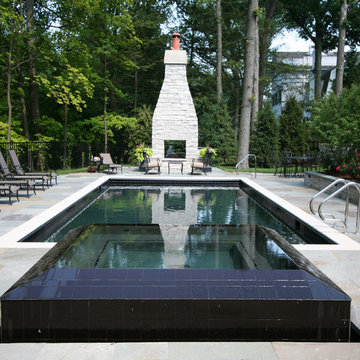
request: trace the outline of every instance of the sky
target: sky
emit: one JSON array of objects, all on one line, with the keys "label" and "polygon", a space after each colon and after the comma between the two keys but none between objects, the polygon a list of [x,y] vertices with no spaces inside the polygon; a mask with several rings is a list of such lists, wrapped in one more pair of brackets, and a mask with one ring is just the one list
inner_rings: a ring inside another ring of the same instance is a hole
[{"label": "sky", "polygon": [[296,31],[283,31],[282,34],[277,36],[273,39],[271,49],[275,49],[278,51],[293,51],[308,52],[313,45],[313,41],[301,39],[298,35]]}]

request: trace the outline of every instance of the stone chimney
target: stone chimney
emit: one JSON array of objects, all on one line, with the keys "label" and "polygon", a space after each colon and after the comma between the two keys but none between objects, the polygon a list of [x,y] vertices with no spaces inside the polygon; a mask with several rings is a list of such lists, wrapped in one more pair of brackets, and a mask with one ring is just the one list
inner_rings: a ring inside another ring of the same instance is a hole
[{"label": "stone chimney", "polygon": [[198,142],[198,120],[187,80],[186,70],[187,62],[187,55],[185,50],[180,50],[180,34],[174,33],[172,36],[172,50],[166,50],[164,58],[165,70],[165,76],[153,117],[152,126],[152,146],[154,158],[159,158],[163,161],[163,165],[167,166],[166,160],[170,160],[165,157],[165,142],[174,141],[180,141],[185,142],[186,150],[184,158],[180,158],[184,163],[184,171],[190,170],[190,163],[192,159],[199,157]]}]

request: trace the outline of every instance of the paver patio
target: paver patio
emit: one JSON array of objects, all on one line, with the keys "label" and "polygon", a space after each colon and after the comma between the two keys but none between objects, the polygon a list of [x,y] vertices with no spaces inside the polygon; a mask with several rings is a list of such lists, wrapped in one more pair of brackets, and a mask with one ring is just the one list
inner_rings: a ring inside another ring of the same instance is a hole
[{"label": "paver patio", "polygon": [[[316,343],[258,342],[254,343],[248,342],[170,343],[98,343],[84,344],[80,343],[56,344],[0,344],[0,360],[5,359],[86,359],[213,359],[354,359],[360,358],[360,343]],[[36,196],[26,197],[10,206],[5,201],[0,203],[0,237],[66,197],[74,193],[104,175],[97,173],[82,173],[59,176],[58,184],[45,191],[39,191]],[[318,250],[302,250],[301,252],[352,297],[352,320],[358,327],[360,323],[360,251]],[[0,246],[0,293],[4,293],[20,276],[48,251],[49,245],[28,244],[25,248],[5,248]],[[266,174],[258,174],[255,182],[308,213],[309,200],[316,190],[306,187],[301,178],[281,178]],[[134,168],[124,168],[123,177],[144,176]],[[213,172],[208,177],[235,176],[213,168]],[[333,210],[340,210],[343,202],[339,200],[332,205]],[[192,176],[171,171],[170,177],[183,177]],[[352,236],[356,241],[360,242],[360,236]],[[163,177],[155,174],[145,176]]]}]

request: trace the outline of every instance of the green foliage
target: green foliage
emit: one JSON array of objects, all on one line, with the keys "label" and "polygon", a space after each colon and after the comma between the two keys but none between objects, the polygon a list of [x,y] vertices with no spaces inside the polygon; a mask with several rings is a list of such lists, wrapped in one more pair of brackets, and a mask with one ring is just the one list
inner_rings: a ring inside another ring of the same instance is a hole
[{"label": "green foliage", "polygon": [[150,158],[153,154],[153,152],[151,148],[146,146],[145,144],[141,144],[137,145],[134,152],[135,156],[138,161],[143,162],[144,160],[144,156],[145,154],[149,156]]},{"label": "green foliage", "polygon": [[[0,121],[0,142],[7,142],[7,138],[8,124]],[[11,141],[15,142],[19,142],[26,141],[26,138],[22,135],[18,133],[13,129],[11,129]]]},{"label": "green foliage", "polygon": [[[352,157],[347,159],[347,160],[343,159],[335,169],[336,172],[342,175],[348,175],[352,177],[350,178],[359,178],[360,176],[360,152],[356,152],[354,153],[356,154],[352,153]],[[348,156],[350,155],[349,153]]]},{"label": "green foliage", "polygon": [[149,106],[144,106],[137,108],[134,115],[136,120],[133,127],[125,129],[125,136],[127,144],[127,148],[125,151],[126,161],[130,163],[135,163],[137,160],[133,150],[138,144],[151,144],[152,138],[151,136],[152,132],[152,115],[153,113]]},{"label": "green foliage", "polygon": [[281,151],[288,151],[295,155],[301,155],[308,149],[307,142],[307,133],[305,125],[303,121],[304,120],[303,109],[300,104],[296,99],[295,96],[290,96],[286,101],[284,108],[282,109],[282,113],[280,117],[280,147]]},{"label": "green foliage", "polygon": [[206,154],[212,155],[211,156],[212,159],[216,157],[217,153],[217,150],[214,148],[212,148],[209,146],[205,147],[200,149],[200,157],[203,158],[204,158]]},{"label": "green foliage", "polygon": [[[98,142],[103,140],[105,132],[104,129],[104,115],[98,115],[100,116],[93,117],[89,119],[77,121],[71,126],[71,131],[75,137],[78,141],[91,142]],[[133,117],[126,117],[119,115],[115,113],[106,114],[107,119],[108,141],[115,143],[117,142],[116,135],[120,131],[134,129],[137,120]]]},{"label": "green foliage", "polygon": [[86,108],[86,102],[83,97],[84,95],[89,98],[92,98],[93,94],[93,84],[91,84],[88,78],[78,69],[66,64],[66,71],[60,75],[54,77],[51,81],[46,78],[39,76],[38,79],[39,83],[46,89],[47,96],[54,98],[57,103],[61,105],[65,104],[74,106],[77,111],[81,112],[84,106]]},{"label": "green foliage", "polygon": [[258,112],[257,119],[255,126],[255,131],[251,135],[250,148],[250,152],[256,155],[257,161],[258,166],[265,168],[266,167],[270,167],[274,165],[274,157],[279,151],[279,127],[278,122],[272,110],[271,104],[268,102],[266,102],[261,110]]},{"label": "green foliage", "polygon": [[212,147],[217,149],[216,163],[227,165],[236,164],[237,146],[234,133],[231,122],[232,120],[228,112],[227,107],[224,103],[218,105],[208,102],[206,112],[199,114],[199,122],[200,126],[199,133],[199,144],[211,144]]},{"label": "green foliage", "polygon": [[360,85],[354,85],[349,89],[344,89],[339,98],[332,94],[320,101],[315,103],[312,114],[310,126],[312,137],[321,143],[343,146],[344,145],[353,145],[357,147],[360,146]]},{"label": "green foliage", "polygon": [[325,166],[333,169],[338,166],[350,162],[355,152],[360,150],[360,86],[355,84],[349,89],[344,89],[339,97],[333,94],[315,103],[312,114],[310,125],[311,137],[323,145],[322,157],[325,162]]},{"label": "green foliage", "polygon": [[41,141],[53,141],[51,140],[62,141],[63,139],[63,125],[58,121],[45,115],[43,115],[40,120],[41,128],[42,126],[43,131],[39,136],[41,137]]},{"label": "green foliage", "polygon": [[345,88],[350,88],[352,84],[359,84],[360,82],[360,53],[354,50],[350,52],[348,52],[345,56],[344,78],[343,84]]}]

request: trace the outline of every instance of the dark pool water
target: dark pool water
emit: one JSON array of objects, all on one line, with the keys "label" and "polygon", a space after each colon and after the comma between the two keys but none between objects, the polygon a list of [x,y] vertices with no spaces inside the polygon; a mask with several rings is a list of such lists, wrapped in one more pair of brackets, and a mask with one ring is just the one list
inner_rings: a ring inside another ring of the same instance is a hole
[{"label": "dark pool water", "polygon": [[75,237],[67,250],[56,263],[56,267],[67,268],[86,268],[129,269],[134,268],[147,269],[180,268],[203,269],[244,269],[251,270],[288,269],[296,269],[297,267],[281,248],[262,228],[255,225],[193,225],[176,227],[176,233],[170,228],[157,225],[97,225],[93,224],[83,228],[82,232]]},{"label": "dark pool water", "polygon": [[59,224],[56,230],[51,234],[35,241],[41,241],[56,242],[71,230],[77,227],[90,224],[156,224],[173,226],[186,225],[232,225],[255,224],[274,229],[291,244],[306,243],[283,223],[239,188],[218,188],[162,187],[111,187],[94,199],[90,199],[75,216],[64,224]]}]

